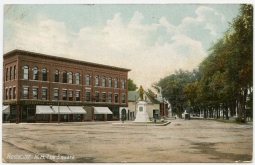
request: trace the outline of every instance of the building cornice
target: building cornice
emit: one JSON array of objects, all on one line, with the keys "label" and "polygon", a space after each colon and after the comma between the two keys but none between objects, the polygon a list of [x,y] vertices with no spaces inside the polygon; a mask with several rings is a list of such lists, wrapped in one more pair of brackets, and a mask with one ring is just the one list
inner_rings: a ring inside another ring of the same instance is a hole
[{"label": "building cornice", "polygon": [[95,67],[108,69],[122,71],[128,72],[132,70],[130,69],[122,68],[113,66],[100,64],[89,62],[77,60],[72,59],[63,57],[59,57],[51,55],[49,55],[33,52],[27,51],[16,49],[14,50],[13,50],[4,54],[3,57],[4,59],[8,57],[11,57],[13,55],[17,55],[15,54],[22,55],[26,55],[36,57],[49,59],[59,61],[66,62],[70,62],[82,65],[90,66]]}]

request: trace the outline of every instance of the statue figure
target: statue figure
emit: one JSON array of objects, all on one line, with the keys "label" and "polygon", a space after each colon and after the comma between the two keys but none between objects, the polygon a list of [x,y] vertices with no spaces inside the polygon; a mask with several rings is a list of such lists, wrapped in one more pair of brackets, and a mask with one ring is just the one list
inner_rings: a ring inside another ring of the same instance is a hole
[{"label": "statue figure", "polygon": [[143,101],[144,88],[143,90],[142,86],[140,86],[139,91],[138,89],[139,95],[141,100]]}]

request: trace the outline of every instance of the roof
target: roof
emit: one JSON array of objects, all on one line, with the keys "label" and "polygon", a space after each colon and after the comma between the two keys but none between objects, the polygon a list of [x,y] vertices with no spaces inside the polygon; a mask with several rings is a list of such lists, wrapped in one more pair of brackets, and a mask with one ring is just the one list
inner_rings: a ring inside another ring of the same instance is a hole
[{"label": "roof", "polygon": [[[128,102],[135,102],[139,97],[139,93],[136,91],[128,91]],[[147,97],[151,100],[151,102],[155,104],[159,104],[160,102],[155,98],[151,96],[146,92],[147,93],[145,93]]]},{"label": "roof", "polygon": [[33,52],[22,50],[16,49],[4,54],[3,58],[5,58],[14,55],[18,53],[19,54],[23,54],[36,57],[40,57],[54,60],[66,62],[70,62],[78,64],[92,66],[96,67],[109,69],[123,71],[128,72],[132,70],[130,69],[122,68],[113,66],[100,64],[89,62],[77,60],[68,58],[53,56],[54,55],[49,55]]}]

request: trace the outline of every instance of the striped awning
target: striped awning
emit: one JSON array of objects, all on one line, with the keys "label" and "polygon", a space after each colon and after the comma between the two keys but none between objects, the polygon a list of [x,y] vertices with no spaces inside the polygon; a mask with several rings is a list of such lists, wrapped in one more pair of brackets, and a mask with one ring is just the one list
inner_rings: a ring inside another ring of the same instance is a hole
[{"label": "striped awning", "polygon": [[50,106],[46,106],[36,105],[36,114],[54,114],[54,112],[51,108]]},{"label": "striped awning", "polygon": [[87,113],[83,107],[79,106],[68,106],[68,107],[71,111],[73,114],[86,114]]},{"label": "striped awning", "polygon": [[10,114],[10,106],[3,106],[2,109],[2,113],[5,114]]},{"label": "striped awning", "polygon": [[[52,108],[54,112],[54,114],[59,114],[57,113],[62,114],[72,114],[71,110],[66,106],[52,106]],[[59,113],[58,111],[59,109]]]},{"label": "striped awning", "polygon": [[108,107],[94,107],[94,114],[113,114]]}]

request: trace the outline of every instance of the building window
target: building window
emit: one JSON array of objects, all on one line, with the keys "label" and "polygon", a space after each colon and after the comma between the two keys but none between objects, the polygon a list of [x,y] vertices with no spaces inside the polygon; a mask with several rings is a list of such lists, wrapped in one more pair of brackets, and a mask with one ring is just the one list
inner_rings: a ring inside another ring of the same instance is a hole
[{"label": "building window", "polygon": [[115,82],[115,88],[118,88],[118,79],[116,77]]},{"label": "building window", "polygon": [[86,101],[88,101],[89,103],[90,99],[90,92],[86,92]]},{"label": "building window", "polygon": [[80,91],[76,91],[76,101],[80,101]]},{"label": "building window", "polygon": [[123,78],[122,83],[122,89],[125,89],[125,80]]},{"label": "building window", "polygon": [[76,73],[76,83],[77,85],[80,84],[80,73]]},{"label": "building window", "polygon": [[122,103],[125,103],[125,94],[122,94]]},{"label": "building window", "polygon": [[42,81],[47,81],[47,69],[45,67],[42,71]]},{"label": "building window", "polygon": [[96,76],[95,79],[95,86],[99,86],[99,76]]},{"label": "building window", "polygon": [[67,90],[62,90],[62,100],[67,100]]},{"label": "building window", "polygon": [[59,90],[58,89],[54,89],[54,100],[58,100],[59,94]]},{"label": "building window", "polygon": [[106,102],[106,93],[102,93],[102,102]]},{"label": "building window", "polygon": [[69,90],[69,101],[73,101],[73,91],[71,90]]},{"label": "building window", "polygon": [[90,75],[88,73],[86,76],[86,85],[90,85]]},{"label": "building window", "polygon": [[13,99],[16,99],[16,87],[13,87]]},{"label": "building window", "polygon": [[5,95],[5,100],[8,100],[8,88],[6,88]]},{"label": "building window", "polygon": [[102,86],[105,87],[106,87],[106,78],[104,76],[102,79]]},{"label": "building window", "polygon": [[111,103],[112,101],[112,94],[110,92],[108,95],[108,102]]},{"label": "building window", "polygon": [[12,67],[10,67],[10,81],[12,78]]},{"label": "building window", "polygon": [[47,100],[47,89],[46,88],[42,88],[42,100]]},{"label": "building window", "polygon": [[38,69],[39,68],[35,67],[33,69],[33,80],[38,80]]},{"label": "building window", "polygon": [[12,99],[12,88],[9,88],[9,99]]},{"label": "building window", "polygon": [[28,66],[24,66],[23,71],[23,79],[26,79],[27,80],[29,76],[29,67]]},{"label": "building window", "polygon": [[111,89],[112,85],[112,78],[109,78],[108,81],[108,87],[110,87]]},{"label": "building window", "polygon": [[38,88],[33,88],[33,99],[36,100],[38,99]]},{"label": "building window", "polygon": [[118,103],[118,94],[115,94],[115,103]]},{"label": "building window", "polygon": [[95,102],[99,102],[99,92],[95,92]]},{"label": "building window", "polygon": [[65,71],[63,71],[63,81],[62,79],[63,83],[67,83],[67,72]]},{"label": "building window", "polygon": [[29,97],[29,88],[27,87],[23,87],[23,99],[28,99]]},{"label": "building window", "polygon": [[6,68],[6,81],[8,81],[8,68]]},{"label": "building window", "polygon": [[69,83],[72,84],[73,82],[73,77],[72,72],[69,72],[68,75]]},{"label": "building window", "polygon": [[54,75],[54,82],[59,82],[59,71],[57,70],[55,70]]},{"label": "building window", "polygon": [[14,66],[14,79],[16,79],[16,66]]}]

